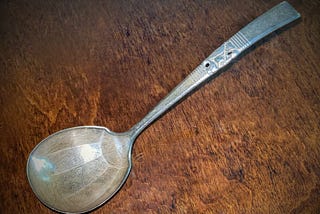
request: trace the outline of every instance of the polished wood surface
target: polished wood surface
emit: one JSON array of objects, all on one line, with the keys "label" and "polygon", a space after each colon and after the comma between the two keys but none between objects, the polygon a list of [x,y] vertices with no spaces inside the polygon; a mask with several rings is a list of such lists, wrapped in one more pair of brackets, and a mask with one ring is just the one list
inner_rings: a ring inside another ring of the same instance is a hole
[{"label": "polished wood surface", "polygon": [[[1,20],[0,65],[0,126],[1,134],[0,173],[1,213],[53,213],[39,202],[29,186],[26,176],[26,164],[29,153],[45,137],[61,129],[82,125],[94,125],[105,126],[114,131],[125,131],[139,121],[142,117],[211,52],[250,21],[278,3],[278,0],[265,1],[261,0],[194,1],[1,1],[0,14]],[[302,18],[285,30],[274,33],[260,44],[256,46],[225,72],[202,87],[154,123],[139,136],[133,148],[133,168],[127,182],[114,198],[93,213],[320,213],[320,203],[320,28],[320,1],[291,0],[291,4],[301,13]]]}]

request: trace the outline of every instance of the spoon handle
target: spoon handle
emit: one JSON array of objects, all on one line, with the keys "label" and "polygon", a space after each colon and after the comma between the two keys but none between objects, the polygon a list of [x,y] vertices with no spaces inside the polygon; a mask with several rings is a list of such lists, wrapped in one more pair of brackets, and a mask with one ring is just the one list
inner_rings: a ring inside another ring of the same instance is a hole
[{"label": "spoon handle", "polygon": [[139,122],[130,130],[133,134],[134,137],[138,136],[147,126],[186,95],[210,77],[228,64],[243,52],[255,43],[272,32],[299,18],[300,14],[288,3],[284,1],[266,12],[254,20],[243,28],[218,48],[208,57],[190,74],[179,84],[154,108]]}]

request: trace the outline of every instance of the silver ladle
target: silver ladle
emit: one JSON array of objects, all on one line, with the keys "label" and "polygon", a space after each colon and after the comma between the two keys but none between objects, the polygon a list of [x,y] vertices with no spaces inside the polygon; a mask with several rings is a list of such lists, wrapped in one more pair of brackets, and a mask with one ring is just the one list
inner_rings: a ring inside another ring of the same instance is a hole
[{"label": "silver ladle", "polygon": [[274,31],[299,18],[300,14],[287,2],[282,2],[247,25],[217,49],[188,76],[177,86],[152,110],[139,122],[128,131],[123,133],[115,133],[104,127],[94,126],[83,126],[66,129],[53,134],[42,141],[35,147],[28,158],[27,167],[27,176],[33,191],[42,203],[55,211],[71,213],[81,213],[90,211],[101,205],[109,199],[119,190],[126,180],[130,172],[131,166],[131,153],[133,144],[137,136],[152,122],[186,95],[229,63],[245,50],[264,37]]}]

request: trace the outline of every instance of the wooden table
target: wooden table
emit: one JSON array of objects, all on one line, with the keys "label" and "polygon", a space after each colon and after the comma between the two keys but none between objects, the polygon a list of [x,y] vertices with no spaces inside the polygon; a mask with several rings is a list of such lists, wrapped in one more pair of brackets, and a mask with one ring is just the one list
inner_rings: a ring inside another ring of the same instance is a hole
[{"label": "wooden table", "polygon": [[[194,1],[44,1],[1,1],[0,84],[0,116],[1,144],[0,163],[1,213],[53,213],[37,200],[28,183],[25,169],[28,156],[35,145],[48,135],[65,128],[82,125],[96,125],[105,126],[114,131],[125,131],[137,122],[178,83],[215,49],[247,23],[279,2],[278,0],[266,1],[258,0]],[[291,4],[301,13],[302,19],[283,31],[274,33],[244,56],[227,71],[198,90],[158,120],[138,137],[133,150],[133,168],[127,181],[119,193],[94,213],[320,213],[320,205],[320,28],[320,1],[307,1],[291,0]]]}]

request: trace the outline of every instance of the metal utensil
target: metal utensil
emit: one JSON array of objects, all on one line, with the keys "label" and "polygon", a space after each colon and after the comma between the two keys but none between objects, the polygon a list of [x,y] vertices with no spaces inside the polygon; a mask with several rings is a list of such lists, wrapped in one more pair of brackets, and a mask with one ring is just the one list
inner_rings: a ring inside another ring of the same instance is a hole
[{"label": "metal utensil", "polygon": [[139,122],[128,131],[123,133],[116,133],[111,131],[104,127],[92,126],[85,126],[66,129],[53,134],[42,141],[34,148],[29,157],[27,164],[27,176],[32,189],[41,202],[50,208],[59,212],[78,213],[88,212],[102,204],[112,197],[120,188],[123,184],[128,176],[131,168],[131,156],[132,146],[137,136],[150,124],[178,101],[233,60],[241,53],[249,47],[270,33],[299,18],[300,14],[287,2],[282,2],[259,17],[250,23],[233,36],[217,49],[206,59],[188,76],[177,86],[152,110]]}]

